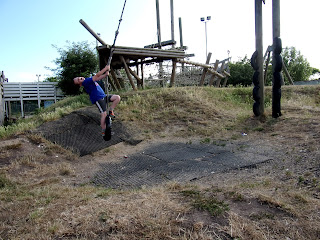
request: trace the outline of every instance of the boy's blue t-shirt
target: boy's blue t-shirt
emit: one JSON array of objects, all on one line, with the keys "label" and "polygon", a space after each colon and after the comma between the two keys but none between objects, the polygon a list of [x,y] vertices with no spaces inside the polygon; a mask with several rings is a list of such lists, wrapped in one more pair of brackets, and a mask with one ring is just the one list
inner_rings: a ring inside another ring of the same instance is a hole
[{"label": "boy's blue t-shirt", "polygon": [[90,99],[92,103],[93,104],[100,99],[104,98],[106,95],[103,90],[98,83],[92,80],[92,77],[88,78],[87,78],[82,82],[82,86],[86,89],[84,90],[89,94],[90,98]]}]

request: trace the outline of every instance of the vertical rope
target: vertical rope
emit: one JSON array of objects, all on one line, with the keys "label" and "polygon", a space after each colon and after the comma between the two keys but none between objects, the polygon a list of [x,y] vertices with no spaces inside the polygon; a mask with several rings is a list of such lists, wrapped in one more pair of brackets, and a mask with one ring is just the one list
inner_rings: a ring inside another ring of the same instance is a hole
[{"label": "vertical rope", "polygon": [[[121,25],[122,18],[126,3],[127,0],[125,0],[121,14],[118,25],[117,29],[115,33],[115,36],[113,44],[110,50],[110,54],[107,62],[107,65],[110,65],[112,60],[113,52],[114,52],[115,44],[117,37],[119,33],[120,23]],[[107,106],[107,110],[109,107],[109,99],[108,95],[109,97],[108,80],[108,75],[107,75],[106,79],[107,87],[106,85],[107,91],[107,100],[106,102]],[[109,116],[109,113],[108,114]]]}]

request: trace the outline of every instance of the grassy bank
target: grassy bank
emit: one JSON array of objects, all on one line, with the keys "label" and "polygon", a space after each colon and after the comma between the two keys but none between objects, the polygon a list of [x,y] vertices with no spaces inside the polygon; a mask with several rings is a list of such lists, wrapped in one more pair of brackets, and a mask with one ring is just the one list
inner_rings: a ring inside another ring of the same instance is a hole
[{"label": "grassy bank", "polygon": [[[80,158],[69,151],[29,132],[44,122],[57,119],[79,108],[90,106],[87,95],[67,98],[30,118],[0,129],[1,144],[0,149],[0,239],[179,239],[319,239],[320,233],[320,174],[318,160],[320,156],[319,142],[320,138],[320,87],[287,86],[282,89],[282,106],[283,116],[278,119],[271,118],[271,88],[266,88],[266,115],[263,119],[254,117],[252,111],[252,88],[229,88],[221,89],[206,87],[194,87],[163,89],[153,89],[134,92],[121,93],[122,100],[116,110],[117,117],[128,129],[141,135],[145,141],[170,141],[174,139],[189,143],[196,139],[205,144],[221,144],[221,142],[245,141],[258,142],[280,149],[271,162],[248,169],[238,169],[216,174],[200,181],[184,183],[171,182],[158,186],[127,190],[108,189],[92,185],[90,181],[92,166],[119,160],[119,157],[136,151],[139,146],[113,146],[92,155]],[[242,131],[248,134],[244,140]]]}]

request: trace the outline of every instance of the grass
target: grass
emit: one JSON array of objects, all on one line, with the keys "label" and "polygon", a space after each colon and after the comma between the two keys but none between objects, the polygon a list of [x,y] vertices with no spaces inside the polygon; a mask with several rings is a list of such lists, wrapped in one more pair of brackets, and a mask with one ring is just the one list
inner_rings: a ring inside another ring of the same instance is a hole
[{"label": "grass", "polygon": [[68,114],[77,109],[90,105],[88,97],[84,94],[78,96],[72,97],[68,97],[60,101],[46,109],[42,109],[38,110],[37,114],[27,119],[20,119],[17,123],[6,126],[0,126],[0,140],[11,136],[12,135],[22,133],[34,129],[43,123],[48,121],[52,121],[58,119],[67,114]]},{"label": "grass", "polygon": [[[266,118],[262,121],[253,117],[252,110],[251,88],[230,88],[220,89],[208,87],[186,87],[187,88],[152,89],[121,94],[122,100],[116,109],[119,113],[119,120],[143,136],[145,140],[170,140],[178,138],[189,144],[198,141],[204,144],[212,144],[227,147],[229,142],[237,141],[250,142],[262,142],[276,150],[272,161],[255,168],[229,171],[212,174],[206,182],[178,183],[173,182],[154,187],[126,190],[108,189],[90,184],[91,166],[110,161],[119,161],[129,146],[119,150],[119,145],[83,159],[29,131],[44,122],[59,118],[79,108],[91,105],[85,95],[65,99],[47,109],[43,109],[30,119],[23,119],[12,125],[0,128],[0,136],[2,140],[0,162],[9,160],[10,164],[0,165],[0,239],[161,239],[318,239],[320,231],[318,210],[320,209],[319,195],[320,189],[318,170],[319,149],[317,144],[319,139],[319,87],[283,87],[282,103],[284,116],[279,119],[270,118],[271,108],[271,89],[266,87]],[[26,140],[12,141],[17,135]],[[242,132],[249,134],[243,138]],[[82,182],[73,182],[83,178]]]}]

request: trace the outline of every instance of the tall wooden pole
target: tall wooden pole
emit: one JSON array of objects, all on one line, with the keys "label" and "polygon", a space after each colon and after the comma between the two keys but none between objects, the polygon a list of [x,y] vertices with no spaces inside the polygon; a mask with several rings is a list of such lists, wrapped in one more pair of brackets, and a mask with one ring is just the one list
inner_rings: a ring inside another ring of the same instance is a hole
[{"label": "tall wooden pole", "polygon": [[[180,44],[181,50],[183,47],[183,42],[182,27],[182,21],[180,16],[179,18],[179,28],[180,40]],[[182,69],[181,69],[183,73],[184,71],[184,63],[182,63]]]},{"label": "tall wooden pole", "polygon": [[[160,20],[160,15],[159,4],[159,0],[156,0],[156,6],[157,22],[157,27],[158,43],[158,48],[161,49],[161,37]],[[161,79],[163,76],[163,71],[162,62],[160,62],[159,65],[159,78]],[[163,87],[164,85],[163,81],[162,80],[160,83]]]},{"label": "tall wooden pole", "polygon": [[280,0],[273,0],[272,3],[272,10],[273,38],[273,59],[272,63],[273,67],[273,76],[272,99],[272,115],[275,119],[276,118],[281,116],[281,86],[283,83],[283,79],[281,71],[283,65],[281,55],[282,49],[282,45],[280,35]]},{"label": "tall wooden pole", "polygon": [[256,44],[257,58],[258,70],[260,74],[259,75],[259,94],[260,100],[259,109],[260,115],[264,115],[264,89],[263,60],[263,37],[262,16],[262,0],[255,0],[255,28]]},{"label": "tall wooden pole", "polygon": [[161,49],[161,36],[160,21],[160,15],[159,4],[159,0],[156,0],[156,6],[157,22],[157,33],[158,39],[159,49]]},{"label": "tall wooden pole", "polygon": [[[173,0],[170,0],[171,17],[171,39],[173,42],[175,38],[174,35],[174,5]],[[171,46],[174,47],[174,45]]]},{"label": "tall wooden pole", "polygon": [[273,0],[272,2],[272,6],[273,24],[273,38],[278,37],[280,37],[280,0]]}]

